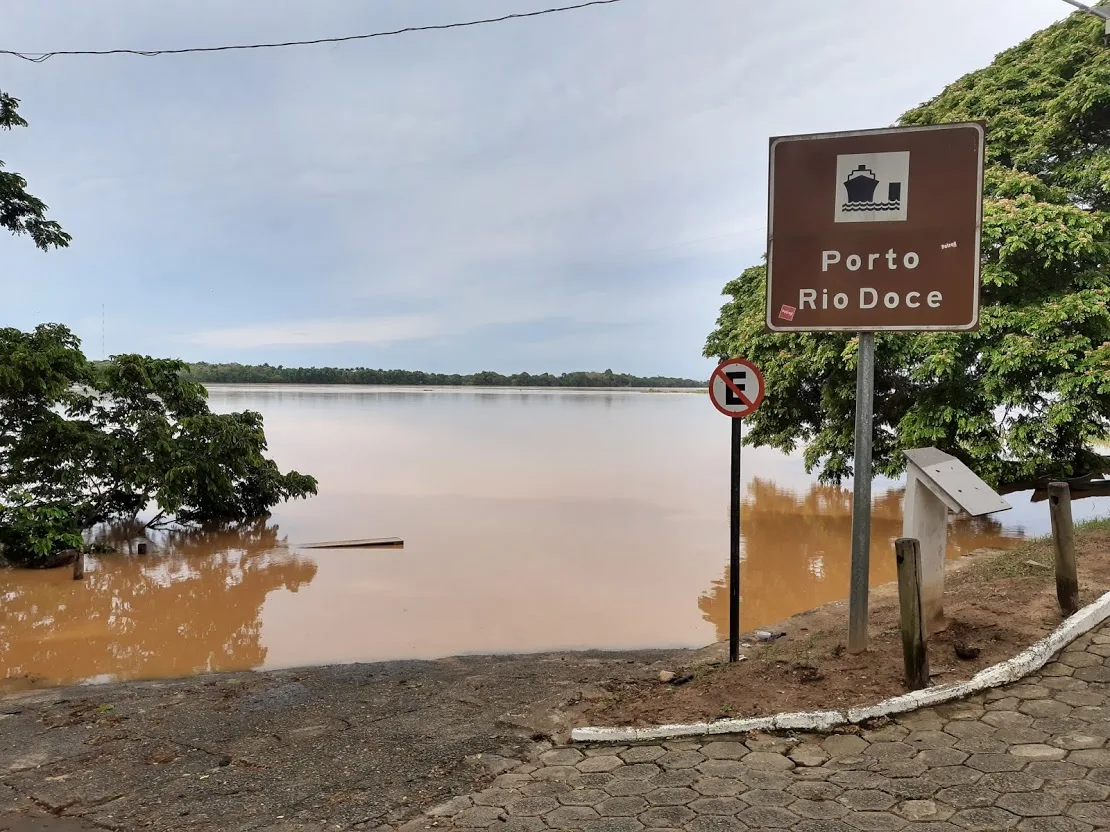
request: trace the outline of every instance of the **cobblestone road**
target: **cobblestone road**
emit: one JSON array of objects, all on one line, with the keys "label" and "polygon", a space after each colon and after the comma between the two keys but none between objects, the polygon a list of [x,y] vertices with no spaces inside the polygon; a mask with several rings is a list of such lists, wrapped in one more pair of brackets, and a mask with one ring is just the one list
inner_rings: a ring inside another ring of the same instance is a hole
[{"label": "cobblestone road", "polygon": [[1110,629],[1109,625],[1076,641],[1040,673],[1019,683],[959,702],[897,717],[883,726],[853,734],[706,738],[626,746],[554,748],[535,761],[499,776],[489,789],[450,801],[405,828],[494,828],[499,832],[535,832],[545,829],[591,832],[636,832],[645,828],[716,832],[784,828],[801,832],[956,832],[1018,829],[1022,832],[1083,832],[1110,827]]}]

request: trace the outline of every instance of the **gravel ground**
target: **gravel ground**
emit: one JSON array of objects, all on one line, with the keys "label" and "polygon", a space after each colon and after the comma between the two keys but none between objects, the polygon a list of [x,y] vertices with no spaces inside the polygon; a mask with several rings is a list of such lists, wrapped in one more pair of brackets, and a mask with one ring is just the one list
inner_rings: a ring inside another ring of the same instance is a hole
[{"label": "gravel ground", "polygon": [[584,697],[600,696],[600,681],[656,672],[675,655],[665,651],[621,653],[583,653],[337,666],[277,672],[225,674],[168,682],[140,682],[71,687],[0,698],[0,830],[158,829],[368,829],[404,820],[449,796],[460,794],[549,747],[546,737],[562,738],[569,729],[567,710]]}]

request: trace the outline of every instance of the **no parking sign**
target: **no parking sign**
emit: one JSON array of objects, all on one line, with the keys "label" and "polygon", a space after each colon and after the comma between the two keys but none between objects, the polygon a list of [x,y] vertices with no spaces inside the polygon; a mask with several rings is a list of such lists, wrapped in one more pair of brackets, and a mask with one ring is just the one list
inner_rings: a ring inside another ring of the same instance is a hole
[{"label": "no parking sign", "polygon": [[710,379],[709,388],[711,400],[718,411],[732,418],[742,418],[751,414],[758,408],[764,398],[765,384],[762,373],[752,362],[742,358],[734,358],[722,362],[714,371]]},{"label": "no parking sign", "polygon": [[740,530],[742,418],[755,412],[763,401],[765,390],[764,376],[755,364],[745,358],[732,358],[724,361],[715,369],[709,380],[710,399],[717,410],[732,419],[730,514],[729,620],[730,662],[739,661]]}]

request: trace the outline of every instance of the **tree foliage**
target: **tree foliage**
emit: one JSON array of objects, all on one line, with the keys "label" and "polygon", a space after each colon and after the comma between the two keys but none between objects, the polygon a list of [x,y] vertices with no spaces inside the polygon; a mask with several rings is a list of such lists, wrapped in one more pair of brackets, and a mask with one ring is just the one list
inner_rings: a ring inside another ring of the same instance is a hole
[{"label": "tree foliage", "polygon": [[[56,221],[46,219],[47,205],[27,192],[27,181],[17,173],[4,170],[4,162],[0,159],[0,225],[15,234],[28,234],[37,247],[45,251],[52,247],[67,247],[71,238]],[[28,122],[19,115],[19,100],[0,90],[0,129],[9,131],[17,127],[26,127]]]},{"label": "tree foliage", "polygon": [[640,377],[606,370],[602,372],[580,371],[555,375],[547,373],[533,375],[526,372],[507,376],[488,370],[469,375],[429,373],[421,371],[356,368],[290,368],[266,364],[258,365],[193,363],[189,367],[186,375],[193,380],[212,383],[266,383],[343,384],[526,387],[625,387],[640,388],[655,387],[696,388],[705,386],[705,381],[667,377]]},{"label": "tree foliage", "polygon": [[249,411],[221,415],[209,411],[204,386],[183,376],[183,362],[125,354],[94,366],[87,362],[73,333],[60,324],[42,324],[32,332],[0,329],[0,541],[9,560],[33,564],[80,540],[78,533],[104,521],[132,518],[153,503],[165,523],[234,523],[265,516],[280,501],[316,494],[317,481],[296,471],[283,474],[265,454],[267,447],[261,414]]},{"label": "tree foliage", "polygon": [[[1110,431],[1110,52],[1103,44],[1100,22],[1076,13],[999,56],[990,66],[967,75],[900,119],[906,125],[985,120],[988,126],[982,254],[981,326],[978,332],[876,336],[875,471],[894,477],[903,471],[902,449],[932,445],[959,457],[992,484],[1008,489],[1029,486],[1048,477],[1075,476],[1107,470],[1110,460],[1093,449]],[[790,451],[804,444],[806,465],[831,482],[852,474],[854,379],[858,339],[844,334],[772,334],[764,330],[765,266],[753,266],[724,287],[728,300],[705,347],[706,356],[746,355],[762,367],[769,395],[750,422],[749,442]]]},{"label": "tree foliage", "polygon": [[[124,354],[94,365],[86,360],[76,336],[62,324],[42,324],[32,332],[0,328],[0,550],[7,560],[41,566],[60,550],[83,545],[82,532],[107,521],[134,517],[154,503],[163,522],[232,524],[263,517],[280,501],[317,493],[316,480],[293,471],[284,475],[264,453],[267,447],[261,415],[254,412],[215,414],[208,409],[204,386],[185,377],[184,362]],[[26,233],[41,250],[67,246],[72,238],[54,221],[46,219],[47,205],[26,191],[26,181],[16,173],[5,172],[0,160],[0,225],[17,235]],[[0,128],[25,127],[18,100],[0,90]]]}]

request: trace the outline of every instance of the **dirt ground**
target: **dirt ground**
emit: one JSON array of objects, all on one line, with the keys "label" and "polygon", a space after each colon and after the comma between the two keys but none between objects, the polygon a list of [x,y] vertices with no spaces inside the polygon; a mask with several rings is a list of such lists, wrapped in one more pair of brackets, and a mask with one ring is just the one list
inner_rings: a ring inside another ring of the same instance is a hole
[{"label": "dirt ground", "polygon": [[[845,650],[848,608],[844,601],[804,613],[764,630],[785,635],[768,643],[747,637],[740,664],[727,663],[727,643],[690,653],[686,664],[665,669],[677,675],[670,683],[661,682],[659,674],[635,679],[615,679],[605,684],[606,697],[582,703],[577,713],[581,725],[647,725],[766,715],[782,712],[841,708],[869,704],[904,692],[897,587],[893,584],[872,590],[869,614],[869,648],[866,654],[854,657]],[[934,684],[966,680],[983,668],[1009,658],[1052,631],[1063,619],[1055,595],[1052,542],[1048,539],[1003,552],[986,552],[949,563],[944,598],[948,627],[929,641],[930,666]],[[1110,590],[1110,526],[1101,525],[1078,529],[1076,541],[1082,605]]]}]

